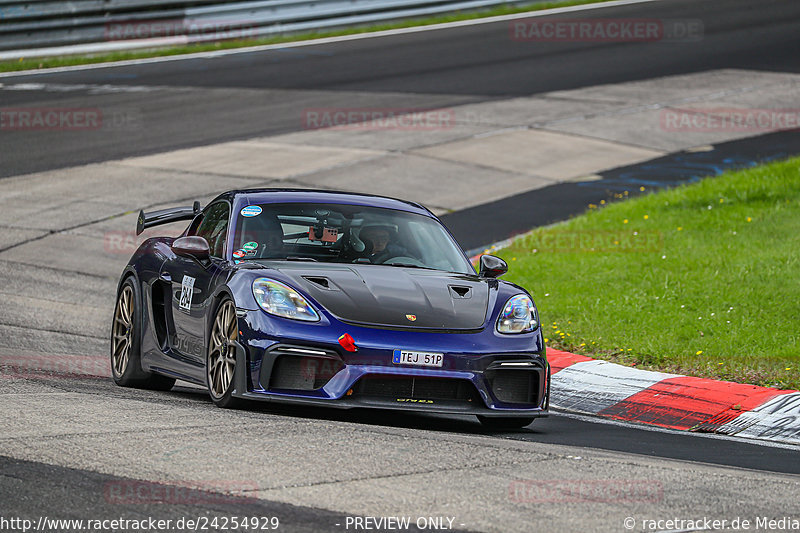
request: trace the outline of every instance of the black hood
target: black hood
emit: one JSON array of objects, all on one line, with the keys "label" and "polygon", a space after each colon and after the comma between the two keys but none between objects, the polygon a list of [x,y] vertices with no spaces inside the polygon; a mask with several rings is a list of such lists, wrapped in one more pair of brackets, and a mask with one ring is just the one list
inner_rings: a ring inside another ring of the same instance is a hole
[{"label": "black hood", "polygon": [[303,290],[339,319],[364,325],[447,330],[476,330],[482,328],[486,318],[489,295],[489,283],[475,276],[433,270],[373,265],[338,265],[330,264],[276,265],[272,263],[273,267],[287,277],[295,287]]}]

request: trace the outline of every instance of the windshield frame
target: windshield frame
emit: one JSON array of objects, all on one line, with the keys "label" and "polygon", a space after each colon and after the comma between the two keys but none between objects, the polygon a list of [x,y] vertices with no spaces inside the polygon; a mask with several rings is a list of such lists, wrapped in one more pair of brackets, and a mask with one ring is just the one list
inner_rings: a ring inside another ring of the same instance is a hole
[{"label": "windshield frame", "polygon": [[[464,251],[444,224],[430,212],[422,213],[416,210],[395,209],[391,207],[379,206],[358,202],[345,202],[332,199],[321,200],[314,198],[292,199],[282,198],[277,201],[271,201],[263,198],[252,199],[245,196],[237,198],[231,211],[225,258],[231,265],[242,261],[233,257],[236,241],[239,237],[239,230],[243,217],[240,213],[242,209],[249,206],[260,206],[265,208],[270,205],[278,205],[301,204],[313,206],[317,205],[322,209],[340,206],[347,206],[356,210],[371,210],[384,211],[388,213],[396,213],[409,220],[413,220],[417,218],[427,224],[434,224],[441,232],[445,239],[454,250],[453,259],[458,258],[454,270],[433,267],[425,265],[421,267],[413,265],[417,268],[423,268],[427,270],[472,275],[476,274],[475,269]],[[294,258],[257,258],[247,259],[248,262],[281,262],[304,263],[302,257],[290,256]],[[346,265],[350,264],[359,265],[368,264],[373,266],[400,267],[389,263],[368,263],[340,261],[313,261],[312,257],[312,262],[324,264]]]}]

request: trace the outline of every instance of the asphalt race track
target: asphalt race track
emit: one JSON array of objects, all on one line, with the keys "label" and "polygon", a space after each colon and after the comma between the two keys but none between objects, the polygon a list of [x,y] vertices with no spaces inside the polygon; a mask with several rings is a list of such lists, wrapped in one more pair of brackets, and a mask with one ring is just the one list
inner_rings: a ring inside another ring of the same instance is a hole
[{"label": "asphalt race track", "polygon": [[[524,233],[532,228],[551,224],[584,212],[588,204],[598,204],[609,197],[610,193],[629,190],[633,195],[637,195],[638,183],[644,180],[652,190],[671,187],[688,180],[718,174],[727,169],[746,166],[752,162],[767,162],[800,153],[800,136],[794,131],[772,133],[716,144],[711,151],[670,154],[656,160],[622,167],[601,173],[602,179],[592,183],[560,183],[446,214],[440,217],[462,246],[473,253],[482,251],[481,247]],[[514,218],[498,217],[497,213],[515,213]],[[526,209],[535,202],[537,209]]]},{"label": "asphalt race track", "polygon": [[[90,105],[107,109],[135,109],[144,127],[133,131],[82,131],[66,137],[54,132],[25,132],[4,138],[0,177],[179,148],[303,129],[298,109],[309,107],[441,107],[587,86],[725,68],[800,72],[797,28],[800,23],[800,3],[780,0],[719,0],[699,2],[695,0],[669,0],[580,13],[581,18],[603,17],[702,20],[705,34],[699,43],[538,43],[535,47],[509,40],[509,22],[263,52],[234,54],[220,57],[18,77],[0,77],[0,84],[35,83],[96,86]],[[51,92],[2,92],[3,106],[67,106],[86,97],[55,89]],[[121,87],[104,92],[102,85]]]},{"label": "asphalt race track", "polygon": [[[167,393],[117,388],[107,376],[107,336],[118,273],[126,258],[101,259],[81,254],[75,243],[104,237],[77,213],[69,213],[73,200],[65,197],[57,212],[69,214],[24,242],[25,250],[0,240],[0,363],[18,353],[40,358],[55,352],[66,364],[44,372],[0,373],[0,531],[21,530],[4,524],[1,518],[120,518],[279,517],[281,531],[393,530],[354,526],[356,517],[411,516],[412,529],[438,529],[417,518],[447,518],[440,525],[462,531],[607,531],[698,530],[644,522],[664,519],[800,517],[800,455],[795,447],[614,424],[558,412],[516,433],[490,433],[471,418],[310,409],[257,404],[233,412],[216,409],[202,389],[181,385]],[[31,173],[304,129],[297,110],[312,107],[451,107],[552,91],[719,69],[800,73],[800,3],[793,0],[665,0],[580,12],[577,17],[703,20],[704,39],[693,43],[542,43],[534,48],[510,41],[507,22],[267,51],[61,72],[0,77],[3,85],[44,84],[45,90],[0,90],[0,108],[96,107],[134,113],[141,127],[77,132],[0,131],[0,176],[23,195]],[[595,198],[596,190],[567,183],[449,214],[444,217],[466,248],[481,246],[525,228],[569,217]],[[736,152],[757,159],[800,152],[796,131],[718,144],[705,156],[714,166]],[[102,212],[109,203],[121,212],[136,193],[134,183],[112,194],[101,190],[86,201]],[[559,208],[499,224],[494,213],[522,211],[536,194]],[[602,176],[613,181],[642,167],[633,165]],[[65,236],[64,244],[48,248],[47,232]],[[57,182],[42,202],[59,203]],[[8,224],[4,231],[27,236],[28,229]],[[41,242],[37,256],[28,251]],[[48,530],[81,530],[52,526]]]}]

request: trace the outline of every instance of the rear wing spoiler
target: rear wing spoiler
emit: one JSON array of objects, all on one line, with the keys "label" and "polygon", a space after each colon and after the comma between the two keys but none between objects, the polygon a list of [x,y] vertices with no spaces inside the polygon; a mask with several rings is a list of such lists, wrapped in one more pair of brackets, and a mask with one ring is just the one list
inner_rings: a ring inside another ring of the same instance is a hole
[{"label": "rear wing spoiler", "polygon": [[200,212],[201,208],[200,202],[195,201],[192,207],[181,207],[165,209],[146,213],[142,210],[139,214],[137,221],[136,235],[140,235],[144,230],[155,226],[183,220],[191,220]]}]

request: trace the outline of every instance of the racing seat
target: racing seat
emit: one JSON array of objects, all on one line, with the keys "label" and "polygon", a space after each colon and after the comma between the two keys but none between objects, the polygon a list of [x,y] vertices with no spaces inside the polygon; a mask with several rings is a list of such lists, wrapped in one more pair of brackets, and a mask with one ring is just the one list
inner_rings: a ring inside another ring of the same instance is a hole
[{"label": "racing seat", "polygon": [[276,215],[264,213],[262,215],[243,218],[241,222],[241,226],[237,240],[237,246],[241,247],[246,242],[256,242],[258,245],[256,257],[261,258],[276,257],[285,255],[285,249],[283,241],[284,233],[281,225]]}]

